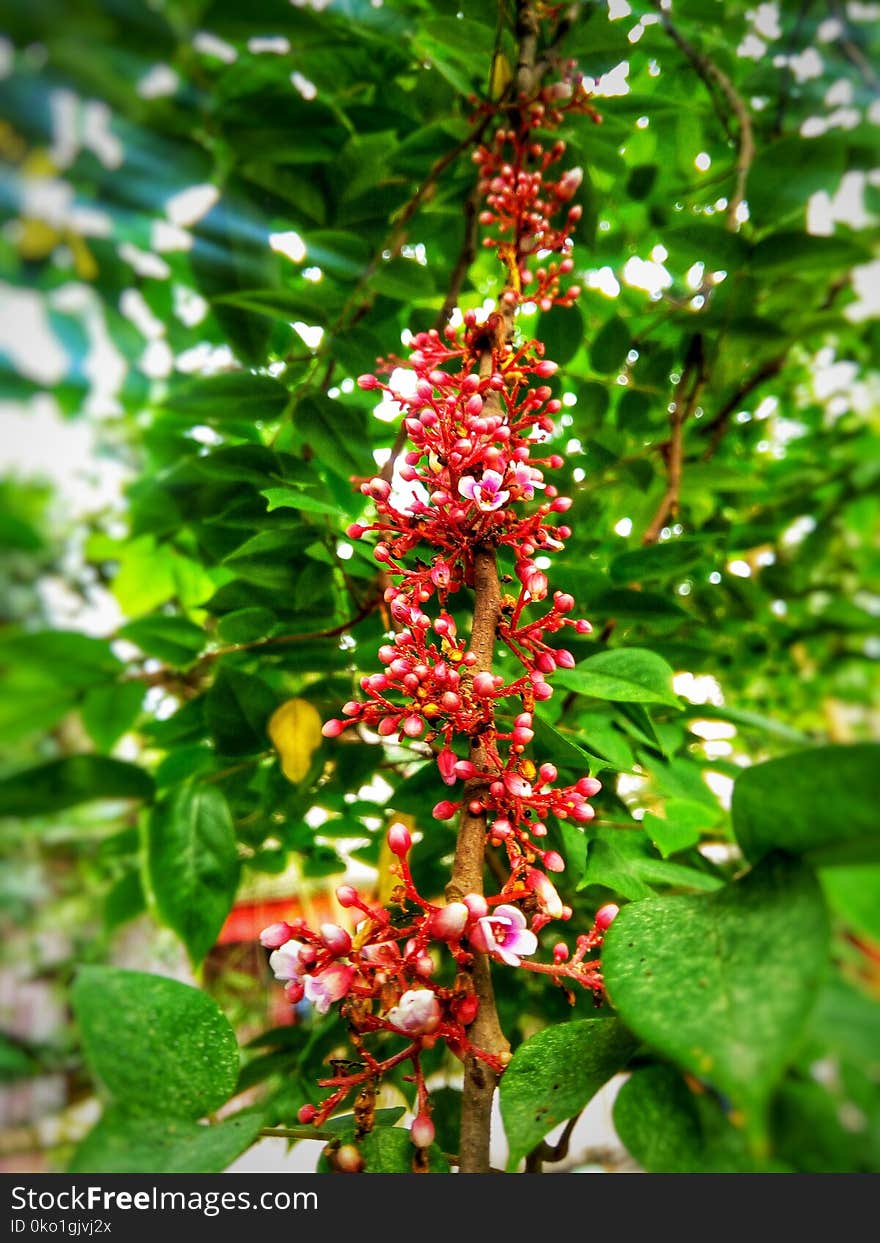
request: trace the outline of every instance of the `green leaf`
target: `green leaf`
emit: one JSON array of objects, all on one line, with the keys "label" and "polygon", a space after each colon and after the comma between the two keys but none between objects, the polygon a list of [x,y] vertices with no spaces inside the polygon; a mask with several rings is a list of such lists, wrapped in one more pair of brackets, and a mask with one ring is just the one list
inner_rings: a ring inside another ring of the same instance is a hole
[{"label": "green leaf", "polygon": [[595,371],[604,374],[619,370],[625,360],[630,347],[631,337],[629,329],[621,316],[613,315],[603,326],[593,341],[590,350],[591,363]]},{"label": "green leaf", "polygon": [[[365,1162],[364,1172],[381,1174],[404,1173],[412,1172],[415,1151],[407,1128],[378,1126],[358,1143]],[[428,1166],[431,1173],[448,1173],[448,1164],[436,1143],[428,1148]]]},{"label": "green leaf", "polygon": [[645,815],[642,822],[644,829],[664,858],[690,847],[698,842],[703,831],[715,826],[721,818],[721,809],[714,810],[705,803],[687,799],[669,799],[664,806],[663,817],[650,812]]},{"label": "green leaf", "polygon": [[213,304],[214,313],[236,354],[245,364],[259,365],[264,362],[271,326],[263,317],[216,300],[223,296],[254,288],[270,288],[278,283],[278,263],[269,246],[270,223],[243,183],[230,180],[225,183],[223,196],[193,229],[194,245],[191,254],[191,268],[200,292]]},{"label": "green leaf", "polygon": [[276,614],[268,608],[257,606],[239,609],[226,615],[218,621],[218,634],[224,643],[245,643],[266,637],[274,630],[277,620]]},{"label": "green leaf", "polygon": [[563,367],[576,355],[584,341],[584,329],[583,318],[577,306],[567,308],[557,306],[539,316],[536,335],[547,346],[547,355]]},{"label": "green leaf", "polygon": [[200,378],[172,390],[163,402],[163,409],[200,423],[221,424],[237,420],[245,420],[249,422],[272,421],[278,418],[290,400],[287,390],[280,381],[269,376],[242,371]]},{"label": "green leaf", "polygon": [[776,278],[787,272],[798,275],[803,272],[839,272],[857,264],[870,261],[870,252],[853,241],[844,238],[815,236],[798,231],[786,231],[772,234],[763,238],[754,248],[751,258],[751,267],[760,269],[763,274]]},{"label": "green leaf", "polygon": [[150,799],[153,792],[153,779],[141,768],[133,764],[98,755],[81,754],[54,761],[16,773],[0,781],[0,816],[31,816],[44,815],[97,799]]},{"label": "green leaf", "polygon": [[606,758],[618,771],[628,771],[633,767],[635,760],[632,752],[626,740],[610,719],[602,712],[584,712],[578,716],[579,736],[588,751]]},{"label": "green leaf", "polygon": [[435,285],[429,269],[414,260],[395,258],[380,264],[370,282],[374,289],[389,298],[409,304],[420,299],[430,298],[435,290]]},{"label": "green leaf", "polygon": [[137,681],[128,681],[93,687],[87,691],[81,706],[83,723],[96,745],[102,750],[109,750],[113,745],[130,727],[139,714],[144,697],[145,689],[143,684]]},{"label": "green leaf", "polygon": [[620,1139],[634,1159],[649,1173],[692,1172],[701,1168],[702,1136],[699,1116],[693,1096],[679,1073],[669,1066],[657,1065],[636,1070],[621,1088],[615,1100],[613,1111],[614,1126]]},{"label": "green leaf", "polygon": [[232,905],[237,887],[239,871],[234,828],[225,798],[216,786],[202,783],[185,785],[154,807],[146,823],[146,864],[150,890],[160,916],[182,939],[194,964],[199,963],[213,946]]},{"label": "green leaf", "polygon": [[276,487],[263,490],[261,494],[269,501],[267,508],[269,512],[285,507],[297,509],[306,512],[311,512],[331,515],[338,519],[342,518],[342,512],[339,506],[330,503],[303,490],[286,487]]},{"label": "green leaf", "polygon": [[814,192],[836,186],[845,164],[846,149],[832,133],[808,139],[792,135],[761,145],[749,174],[748,199],[751,215],[758,225],[772,224],[801,207]]},{"label": "green leaf", "polygon": [[103,901],[103,916],[106,928],[112,930],[143,913],[146,908],[146,899],[139,871],[133,869],[124,873],[114,885],[105,893]]},{"label": "green leaf", "polygon": [[644,648],[618,648],[598,653],[580,663],[576,669],[559,671],[555,676],[555,683],[583,695],[620,702],[660,703],[679,708],[679,701],[672,688],[673,669],[656,653]]},{"label": "green leaf", "polygon": [[806,855],[816,863],[851,863],[880,860],[880,819],[877,814],[877,774],[880,769],[880,745],[866,743],[815,748],[768,761],[745,770],[735,782],[732,803],[732,817],[735,836],[748,858],[756,861],[775,848]]},{"label": "green leaf", "polygon": [[[412,1173],[415,1150],[410,1138],[409,1129],[391,1125],[404,1111],[396,1109],[376,1110],[377,1125],[366,1136],[356,1139],[356,1123],[352,1113],[328,1120],[325,1128],[338,1133],[341,1144],[356,1143],[364,1160],[364,1174]],[[449,1173],[449,1165],[438,1145],[434,1142],[428,1150],[428,1170],[433,1173]],[[317,1167],[318,1172],[328,1172],[331,1168],[326,1157],[322,1154]]]},{"label": "green leaf", "polygon": [[609,930],[602,951],[603,973],[610,1000],[634,1033],[687,1071],[713,1083],[743,1109],[756,1149],[762,1145],[762,1113],[768,1096],[793,1053],[807,1021],[828,953],[828,924],[820,888],[812,872],[798,861],[774,855],[737,882],[710,896],[660,898],[623,907]]},{"label": "green leaf", "polygon": [[537,744],[543,747],[556,764],[575,770],[582,775],[587,768],[593,769],[602,762],[587,752],[569,735],[558,730],[541,716],[536,714],[533,723]]},{"label": "green leaf", "polygon": [[263,1120],[260,1111],[247,1111],[212,1125],[199,1124],[187,1118],[171,1117],[129,1109],[122,1105],[110,1105],[96,1125],[79,1144],[68,1168],[70,1173],[137,1174],[221,1173],[257,1139]]},{"label": "green leaf", "polygon": [[710,891],[718,889],[722,883],[713,873],[657,857],[643,834],[635,829],[618,829],[600,827],[592,832],[587,851],[586,867],[577,889],[583,889],[591,885],[600,885],[633,901],[638,901],[653,895],[655,885],[669,885],[682,888]]},{"label": "green leaf", "polygon": [[621,584],[651,580],[669,581],[684,572],[707,554],[705,543],[701,541],[670,540],[643,548],[630,550],[615,557],[610,566],[610,575],[613,581]]},{"label": "green leaf", "polygon": [[304,439],[337,474],[346,477],[361,474],[372,467],[372,459],[367,448],[367,440],[361,412],[341,401],[336,401],[325,397],[308,396],[296,406],[295,425]]},{"label": "green leaf", "polygon": [[748,1155],[744,1133],[734,1125],[734,1119],[722,1112],[713,1094],[694,1092],[675,1069],[664,1063],[636,1070],[623,1085],[615,1100],[613,1114],[614,1128],[632,1156],[648,1173],[725,1173],[774,1170],[778,1167]]},{"label": "green leaf", "polygon": [[203,629],[181,615],[154,614],[128,623],[120,629],[119,636],[135,644],[146,653],[179,668],[185,668],[192,663],[204,646],[205,636]]},{"label": "green leaf", "polygon": [[501,1080],[500,1106],[510,1151],[508,1168],[512,1169],[558,1124],[579,1113],[600,1088],[615,1074],[624,1067],[637,1046],[637,1042],[620,1022],[613,1019],[588,1019],[569,1021],[542,1031],[525,1041],[516,1051]]},{"label": "green leaf", "polygon": [[830,907],[854,931],[880,944],[880,865],[875,864],[827,867],[821,870],[820,879]]},{"label": "green leaf", "polygon": [[37,671],[60,686],[84,687],[107,680],[120,671],[120,662],[113,654],[107,641],[68,631],[39,631],[0,638],[0,664],[4,669],[4,675],[26,669]]},{"label": "green leaf", "polygon": [[0,1083],[9,1083],[38,1074],[40,1069],[39,1064],[24,1044],[6,1033],[0,1032]]},{"label": "green leaf", "polygon": [[78,1024],[85,1058],[91,1072],[119,1104],[165,1118],[197,1119],[211,1112],[224,1103],[236,1087],[239,1059],[235,1035],[215,1001],[199,990],[164,977],[109,967],[90,966],[79,969],[70,995]]},{"label": "green leaf", "polygon": [[205,701],[205,719],[218,752],[230,756],[245,755],[268,750],[269,741],[266,729],[268,720],[277,705],[277,698],[269,686],[260,678],[223,666],[219,671]]}]

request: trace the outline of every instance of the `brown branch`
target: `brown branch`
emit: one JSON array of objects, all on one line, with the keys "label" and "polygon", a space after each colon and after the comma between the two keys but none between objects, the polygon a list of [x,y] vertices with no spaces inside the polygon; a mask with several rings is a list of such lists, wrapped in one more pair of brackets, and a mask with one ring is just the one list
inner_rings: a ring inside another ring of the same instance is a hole
[{"label": "brown branch", "polygon": [[409,224],[424,202],[433,195],[438,180],[445,170],[465,151],[480,140],[491,118],[489,114],[485,114],[457,144],[437,159],[428,171],[418,189],[395,215],[392,228],[367,265],[329,333],[331,338],[345,326],[364,289],[380,267],[386,253],[397,254],[403,244]]},{"label": "brown branch", "polygon": [[667,486],[659,505],[642,539],[644,546],[656,543],[669,517],[675,515],[678,509],[683,470],[683,431],[685,423],[693,412],[707,378],[704,363],[702,336],[697,332],[691,339],[680,379],[676,387],[670,414],[670,437],[666,452]]},{"label": "brown branch", "polygon": [[680,32],[658,0],[651,0],[652,7],[659,13],[662,24],[668,35],[692,64],[709,91],[723,124],[727,128],[727,117],[720,109],[714,87],[719,88],[737,121],[738,127],[738,148],[735,170],[734,189],[727,206],[726,221],[728,230],[736,232],[738,225],[738,210],[744,200],[747,180],[756,152],[753,126],[749,109],[729,78],[707,55],[698,49]]},{"label": "brown branch", "polygon": [[783,354],[765,362],[750,376],[739,387],[727,400],[712,420],[701,428],[701,433],[711,437],[710,442],[702,456],[702,461],[708,461],[716,452],[727,430],[731,416],[743,401],[747,397],[766,380],[771,378],[780,372],[787,358],[787,354]]},{"label": "brown branch", "polygon": [[564,1160],[568,1155],[572,1135],[582,1115],[582,1111],[568,1120],[558,1141],[555,1145],[549,1145],[544,1139],[528,1155],[526,1159],[526,1172],[541,1173],[543,1164],[548,1163],[552,1164]]},{"label": "brown branch", "polygon": [[[465,1057],[460,1143],[460,1172],[465,1173],[488,1173],[492,1102],[498,1077],[493,1070],[472,1053]],[[486,834],[486,812],[475,814],[469,810],[469,803],[483,793],[484,783],[478,778],[464,783],[464,802],[456,845],[452,876],[446,890],[447,901],[459,900],[469,893],[482,893]],[[501,615],[501,592],[494,547],[480,545],[474,552],[474,616],[469,647],[477,659],[472,672],[490,671],[492,666],[496,627]],[[472,981],[480,1006],[468,1035],[475,1046],[496,1055],[508,1053],[509,1045],[501,1029],[495,1004],[489,961],[485,954],[475,954],[472,968]],[[477,736],[472,739],[470,758],[478,768],[485,769],[486,759],[482,740]]]},{"label": "brown branch", "polygon": [[845,6],[838,0],[832,0],[831,7],[835,15],[841,24],[842,32],[837,42],[846,59],[858,70],[867,86],[874,90],[880,88],[880,77],[863,51],[851,36],[852,29],[847,16]]},{"label": "brown branch", "polygon": [[477,241],[478,207],[481,200],[476,184],[465,201],[464,208],[465,225],[463,243],[457,260],[451,275],[446,295],[434,325],[438,332],[442,332],[457,304],[464,280],[476,257]]},{"label": "brown branch", "polygon": [[381,596],[375,595],[360,606],[356,614],[342,623],[333,627],[320,630],[280,636],[268,636],[248,642],[233,644],[209,652],[200,658],[199,665],[210,663],[225,656],[245,651],[257,650],[277,645],[285,645],[339,636],[347,631],[374,612],[381,602]]}]

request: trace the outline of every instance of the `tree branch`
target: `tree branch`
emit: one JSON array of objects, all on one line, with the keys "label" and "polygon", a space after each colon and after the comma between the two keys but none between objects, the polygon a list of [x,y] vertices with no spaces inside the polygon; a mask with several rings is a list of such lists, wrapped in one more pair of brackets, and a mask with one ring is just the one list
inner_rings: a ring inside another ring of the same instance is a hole
[{"label": "tree branch", "polygon": [[697,332],[691,339],[682,373],[676,389],[670,413],[670,437],[666,454],[667,476],[667,487],[659,505],[642,539],[643,546],[656,543],[668,518],[677,513],[679,503],[683,469],[683,432],[684,424],[693,412],[707,378],[705,371],[702,336]]},{"label": "tree branch", "polygon": [[661,22],[668,35],[692,64],[707,87],[726,130],[728,123],[727,117],[720,109],[714,87],[719,88],[738,124],[738,151],[736,160],[734,189],[728,203],[726,218],[727,229],[736,231],[738,224],[738,211],[744,199],[748,175],[756,153],[753,126],[749,109],[729,78],[709,57],[691,44],[678,29],[658,0],[650,0],[653,8],[659,13]]},{"label": "tree branch", "polygon": [[[494,1071],[474,1055],[470,1054],[465,1058],[460,1143],[460,1172],[465,1173],[486,1173],[490,1167],[489,1157],[492,1101],[498,1078]],[[474,617],[469,647],[477,659],[472,672],[491,671],[496,627],[501,615],[501,593],[494,548],[481,544],[474,553]],[[447,901],[459,900],[469,893],[482,893],[486,832],[486,813],[472,814],[468,804],[483,792],[483,781],[472,779],[466,783],[451,880],[446,889]],[[489,960],[485,954],[474,954],[472,980],[480,1008],[468,1034],[476,1047],[496,1055],[508,1052],[509,1045],[501,1029],[494,998]],[[484,768],[486,762],[483,744],[478,736],[472,739],[470,758],[477,767]]]},{"label": "tree branch", "polygon": [[728,428],[730,417],[743,401],[748,396],[765,381],[780,373],[788,354],[782,354],[765,362],[750,376],[739,387],[727,400],[712,420],[701,428],[702,433],[711,437],[710,442],[702,456],[702,461],[708,461],[716,452]]},{"label": "tree branch", "polygon": [[465,225],[463,243],[455,266],[452,272],[445,298],[434,325],[438,332],[442,332],[458,302],[463,282],[476,256],[477,242],[478,209],[480,197],[476,184],[465,201],[464,208]]}]

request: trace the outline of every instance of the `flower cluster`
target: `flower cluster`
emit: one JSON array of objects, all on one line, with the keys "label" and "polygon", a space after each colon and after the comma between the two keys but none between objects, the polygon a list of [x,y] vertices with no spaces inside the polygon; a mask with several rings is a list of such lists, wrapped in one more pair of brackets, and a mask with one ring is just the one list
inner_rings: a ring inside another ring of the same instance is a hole
[{"label": "flower cluster", "polygon": [[[480,171],[479,189],[486,204],[478,219],[492,230],[482,244],[497,251],[509,270],[509,287],[503,297],[514,305],[522,296],[532,299],[546,312],[554,305],[572,306],[581,290],[575,284],[562,292],[560,279],[573,271],[572,234],[584,211],[579,204],[570,204],[582,182],[583,172],[578,166],[566,169],[554,181],[545,174],[565,154],[565,144],[560,139],[547,146],[539,133],[559,127],[568,111],[586,113],[598,122],[600,118],[589,104],[589,96],[578,76],[543,87],[534,98],[520,100],[516,126],[496,129],[491,145],[481,145],[472,156]],[[553,253],[563,256],[559,259],[541,263]],[[554,224],[553,217],[561,215],[562,220]]]},{"label": "flower cluster", "polygon": [[[307,997],[319,1013],[326,1013],[332,1004],[339,1003],[362,1069],[329,1077],[319,1084],[331,1092],[320,1106],[304,1105],[298,1120],[320,1126],[353,1089],[374,1081],[402,1062],[411,1061],[417,1092],[417,1110],[411,1133],[417,1149],[429,1148],[434,1138],[429,1099],[420,1063],[421,1053],[441,1039],[461,1059],[471,1053],[500,1073],[506,1061],[471,1044],[467,1030],[477,1016],[478,1002],[467,968],[476,950],[514,967],[525,966],[600,991],[601,985],[598,963],[585,957],[599,945],[617,907],[609,906],[599,911],[591,932],[578,938],[573,956],[563,944],[556,946],[553,965],[523,962],[539,948],[536,932],[543,924],[539,909],[529,921],[519,905],[474,893],[440,906],[423,899],[414,884],[409,864],[411,837],[405,826],[395,823],[388,832],[388,845],[397,858],[395,869],[400,881],[387,908],[369,903],[349,884],[337,889],[337,900],[354,917],[351,931],[330,922],[313,932],[302,919],[274,924],[263,930],[260,943],[271,951],[269,965],[293,1003]],[[366,1045],[366,1038],[381,1032],[403,1039],[404,1044],[380,1060]],[[443,983],[442,960],[438,950],[447,951],[457,968],[451,981]],[[548,899],[539,886],[533,891],[538,905]],[[509,896],[526,897],[530,891],[526,885]]]},{"label": "flower cluster", "polygon": [[[361,489],[376,515],[348,527],[349,538],[378,535],[373,551],[386,579],[385,600],[394,628],[379,651],[380,669],[361,678],[359,695],[322,729],[330,739],[355,729],[427,748],[449,793],[432,810],[439,821],[461,813],[507,860],[503,883],[493,896],[450,889],[456,900],[436,906],[418,894],[409,868],[410,834],[401,824],[388,835],[400,883],[388,908],[370,905],[349,885],[336,895],[358,920],[351,932],[332,924],[311,932],[304,923],[275,925],[263,933],[273,969],[294,1002],[306,997],[320,1013],[339,1003],[361,1068],[322,1081],[332,1092],[320,1107],[304,1106],[300,1120],[322,1122],[354,1087],[374,1082],[390,1068],[411,1061],[418,1102],[411,1136],[420,1153],[434,1138],[419,1054],[439,1039],[456,1055],[480,1058],[499,1074],[506,1058],[472,1044],[467,1032],[480,1007],[470,976],[475,954],[600,992],[600,963],[591,957],[618,908],[604,907],[573,952],[560,940],[549,962],[535,961],[541,931],[552,921],[572,918],[549,875],[564,870],[563,857],[544,845],[550,817],[584,823],[594,816],[589,800],[601,787],[591,776],[561,787],[554,763],[536,764],[527,753],[537,730],[536,707],[553,696],[553,674],[576,663],[563,635],[590,633],[570,594],[551,590],[545,569],[572,534],[563,518],[573,502],[551,482],[564,460],[548,446],[561,405],[549,383],[557,369],[540,342],[516,337],[516,309],[528,299],[543,307],[571,304],[580,291],[560,285],[573,268],[571,234],[581,210],[570,203],[582,178],[578,168],[548,175],[565,151],[562,141],[546,146],[542,136],[572,110],[590,112],[581,84],[569,81],[547,87],[503,110],[505,124],[474,155],[485,205],[480,217],[507,273],[497,310],[482,319],[468,310],[459,326],[416,334],[407,361],[391,356],[378,367],[381,375],[408,368],[410,384],[393,385],[372,374],[359,377],[360,388],[398,403],[410,444],[395,472],[362,480]],[[458,634],[455,598],[467,588],[489,605],[492,619],[478,642],[476,616],[469,640]],[[365,1046],[366,1037],[383,1034],[405,1038],[406,1046],[382,1060]],[[506,676],[493,670],[488,647],[505,656]],[[490,587],[480,578],[491,564]]]}]

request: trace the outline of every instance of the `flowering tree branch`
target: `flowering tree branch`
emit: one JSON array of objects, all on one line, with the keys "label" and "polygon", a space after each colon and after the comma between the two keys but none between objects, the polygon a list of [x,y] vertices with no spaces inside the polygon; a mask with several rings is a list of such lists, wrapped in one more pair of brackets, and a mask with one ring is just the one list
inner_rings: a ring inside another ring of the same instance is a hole
[{"label": "flowering tree branch", "polygon": [[[497,114],[495,134],[474,148],[485,247],[496,252],[504,276],[496,310],[482,318],[467,310],[462,325],[416,334],[408,360],[380,359],[380,374],[410,367],[412,381],[398,390],[374,375],[360,376],[359,386],[399,403],[404,420],[391,470],[361,482],[361,492],[376,514],[347,528],[350,539],[377,534],[373,555],[382,568],[393,639],[378,649],[382,670],[361,679],[360,692],[322,732],[331,739],[352,728],[427,746],[444,785],[461,789],[432,809],[436,820],[460,818],[454,862],[443,905],[421,894],[411,873],[412,836],[404,824],[393,823],[387,835],[398,883],[385,906],[369,902],[349,884],[337,889],[337,900],[355,919],[352,931],[331,923],[312,930],[302,919],[272,925],[261,934],[273,971],[294,1003],[305,997],[321,1014],[338,1005],[358,1061],[321,1082],[327,1098],[299,1110],[300,1124],[321,1126],[348,1096],[408,1061],[417,1093],[411,1130],[414,1170],[426,1170],[434,1133],[421,1055],[441,1039],[464,1066],[459,1168],[464,1173],[488,1171],[492,1096],[510,1053],[495,1007],[490,961],[600,991],[597,951],[617,907],[604,907],[573,949],[558,940],[550,962],[531,961],[547,924],[572,918],[549,876],[565,867],[562,856],[544,846],[549,816],[585,823],[594,815],[587,800],[601,787],[591,776],[559,787],[555,765],[529,759],[536,703],[552,697],[551,674],[574,665],[572,653],[548,640],[568,627],[588,634],[589,622],[572,618],[573,597],[550,586],[536,559],[561,550],[572,531],[559,519],[572,504],[544,475],[563,466],[561,455],[542,450],[561,405],[546,382],[557,370],[539,341],[519,338],[517,312],[526,300],[543,309],[574,304],[580,289],[565,284],[573,268],[571,235],[582,209],[572,202],[582,178],[578,168],[549,172],[565,155],[565,143],[541,140],[571,113],[594,115],[579,78],[541,85],[535,67],[540,30],[536,8],[522,0],[517,9],[518,63],[513,97],[480,105],[475,135]],[[473,600],[470,636],[460,638],[453,608],[462,590]],[[356,1145],[342,1145],[331,1154],[337,1169],[354,1172],[363,1167]],[[514,559],[516,594],[503,590],[498,568],[499,549]],[[486,847],[493,849],[498,892],[484,894]],[[518,667],[508,678],[494,671],[502,648]],[[454,969],[451,979],[437,967],[438,959]]]}]

